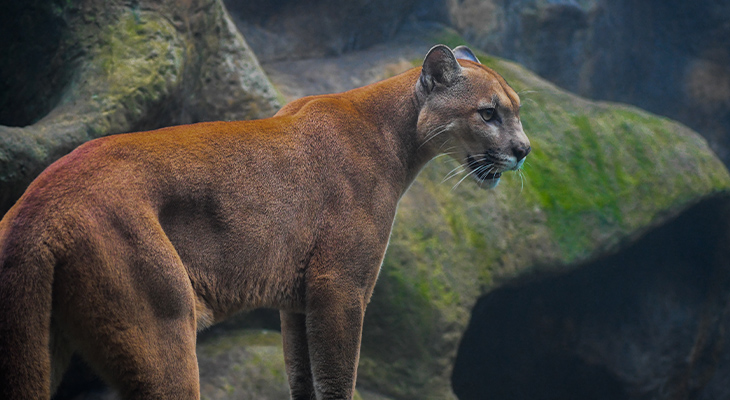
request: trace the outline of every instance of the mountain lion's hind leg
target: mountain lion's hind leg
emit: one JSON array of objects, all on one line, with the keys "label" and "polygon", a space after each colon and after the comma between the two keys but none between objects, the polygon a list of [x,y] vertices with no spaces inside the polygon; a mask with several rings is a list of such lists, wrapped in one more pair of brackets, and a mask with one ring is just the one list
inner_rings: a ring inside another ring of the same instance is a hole
[{"label": "mountain lion's hind leg", "polygon": [[199,399],[198,369],[195,348],[196,335],[195,296],[185,268],[169,242],[149,234],[143,239],[132,243],[116,240],[114,248],[105,247],[99,239],[108,239],[101,234],[87,242],[87,248],[79,250],[82,260],[66,266],[57,276],[59,320],[80,354],[107,382],[120,392],[122,399],[167,399],[184,400]]},{"label": "mountain lion's hind leg", "polygon": [[83,357],[104,377],[111,377],[108,382],[120,392],[122,399],[129,400],[158,399],[195,400],[199,399],[199,390],[197,360],[195,354],[195,335],[188,323],[181,321],[163,321],[152,327],[143,325],[136,327],[129,325],[119,329],[100,329],[89,333],[106,341],[102,346],[91,345],[82,350]]}]

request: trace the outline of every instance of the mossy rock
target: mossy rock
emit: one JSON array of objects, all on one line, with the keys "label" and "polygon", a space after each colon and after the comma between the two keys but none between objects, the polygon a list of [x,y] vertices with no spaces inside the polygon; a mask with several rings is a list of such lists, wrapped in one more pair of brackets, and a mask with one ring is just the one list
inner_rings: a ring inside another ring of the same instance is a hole
[{"label": "mossy rock", "polygon": [[[131,4],[120,0],[76,2],[59,0],[46,3],[34,0],[30,5],[13,7],[10,11],[17,13],[17,18],[5,14],[3,21],[17,21],[11,27],[17,30],[27,48],[23,51],[3,51],[0,63],[5,68],[0,76],[0,86],[19,91],[19,97],[0,96],[0,163],[0,216],[6,212],[34,178],[47,166],[86,141],[110,134],[159,128],[165,126],[211,120],[253,119],[271,116],[281,106],[276,92],[229,16],[221,0],[202,0],[180,4],[161,5],[157,2],[144,0]],[[23,25],[36,12],[42,14],[54,35],[25,35],[37,25]],[[39,68],[38,79],[28,73],[28,64],[39,57],[50,66]],[[41,55],[33,57],[36,47],[45,49]],[[21,62],[14,62],[12,56],[17,53]]]},{"label": "mossy rock", "polygon": [[[289,389],[284,361],[281,335],[278,331],[247,329],[219,330],[203,335],[197,346],[197,352],[200,374],[201,400],[228,400],[237,399],[280,400],[289,398]],[[353,400],[363,400],[360,394],[356,392]]]},{"label": "mossy rock", "polygon": [[442,156],[427,166],[401,201],[386,257],[366,316],[358,381],[400,399],[454,399],[450,384],[453,360],[476,299],[508,282],[539,275],[569,271],[591,259],[616,251],[699,201],[730,190],[730,175],[699,135],[680,124],[625,105],[588,101],[559,89],[516,64],[479,53],[482,62],[502,74],[522,98],[521,119],[533,149],[521,174],[506,174],[496,189],[484,192],[469,178],[457,185],[462,175],[443,181],[458,164]]},{"label": "mossy rock", "polygon": [[200,375],[201,399],[226,399],[247,398],[279,400],[288,398],[289,394],[281,342],[281,335],[277,332],[261,330],[240,330],[227,332],[200,341],[197,348]]}]

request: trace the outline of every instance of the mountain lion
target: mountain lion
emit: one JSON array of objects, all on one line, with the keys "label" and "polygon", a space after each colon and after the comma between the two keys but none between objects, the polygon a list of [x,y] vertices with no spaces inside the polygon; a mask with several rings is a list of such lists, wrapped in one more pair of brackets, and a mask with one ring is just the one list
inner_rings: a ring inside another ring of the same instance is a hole
[{"label": "mountain lion", "polygon": [[303,98],[284,107],[272,118],[254,121],[201,123],[102,138],[88,142],[48,167],[29,187],[0,223],[0,399],[50,399],[73,353],[77,353],[126,399],[199,399],[196,347],[196,332],[244,309],[267,307],[280,309],[285,358],[292,399],[351,399],[355,384],[364,312],[376,282],[399,200],[425,164],[439,153],[448,152],[485,188],[495,187],[503,172],[520,168],[531,147],[519,121],[519,97],[496,72],[480,64],[469,48],[438,45],[430,50],[422,65],[392,78],[344,93]]}]

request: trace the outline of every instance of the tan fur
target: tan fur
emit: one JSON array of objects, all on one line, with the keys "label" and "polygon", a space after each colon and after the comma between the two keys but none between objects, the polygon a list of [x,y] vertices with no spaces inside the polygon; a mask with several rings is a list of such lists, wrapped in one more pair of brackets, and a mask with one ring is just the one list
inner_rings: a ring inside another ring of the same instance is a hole
[{"label": "tan fur", "polygon": [[[304,98],[288,105],[271,119],[243,122],[211,122],[108,137],[88,142],[46,169],[0,222],[0,399],[49,399],[72,352],[77,352],[127,399],[198,399],[199,391],[195,345],[196,331],[246,308],[273,307],[281,310],[284,348],[293,399],[351,399],[354,388],[363,315],[377,278],[398,202],[425,163],[448,147],[461,163],[471,156],[489,153],[500,159],[494,173],[516,168],[514,151],[524,156],[530,148],[519,121],[519,98],[499,75],[477,63],[463,60],[458,64],[449,48],[437,45],[428,55],[423,66],[379,83],[340,94]],[[477,109],[497,101],[500,124],[482,121]]]}]

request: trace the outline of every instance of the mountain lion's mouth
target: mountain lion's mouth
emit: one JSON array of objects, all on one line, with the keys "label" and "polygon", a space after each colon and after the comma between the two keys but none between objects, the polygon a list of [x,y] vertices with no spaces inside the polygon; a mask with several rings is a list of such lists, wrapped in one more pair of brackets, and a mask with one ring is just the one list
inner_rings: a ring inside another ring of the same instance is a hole
[{"label": "mountain lion's mouth", "polygon": [[502,171],[497,171],[500,167],[494,163],[489,162],[485,157],[481,157],[479,160],[475,160],[472,155],[468,155],[467,160],[468,164],[473,171],[474,175],[481,181],[490,180],[495,180],[500,178],[502,174]]},{"label": "mountain lion's mouth", "polygon": [[501,173],[497,172],[498,173],[484,173],[480,171],[478,171],[474,174],[481,180],[499,179],[501,177]]}]

